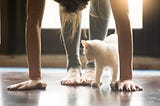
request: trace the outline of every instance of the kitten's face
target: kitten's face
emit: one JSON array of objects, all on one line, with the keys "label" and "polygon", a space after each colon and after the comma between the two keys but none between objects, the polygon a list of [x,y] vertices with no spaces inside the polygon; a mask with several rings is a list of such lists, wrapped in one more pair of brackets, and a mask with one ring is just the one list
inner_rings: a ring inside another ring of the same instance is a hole
[{"label": "kitten's face", "polygon": [[82,40],[81,42],[83,46],[84,55],[85,55],[88,61],[93,61],[94,60],[93,51],[89,41]]}]

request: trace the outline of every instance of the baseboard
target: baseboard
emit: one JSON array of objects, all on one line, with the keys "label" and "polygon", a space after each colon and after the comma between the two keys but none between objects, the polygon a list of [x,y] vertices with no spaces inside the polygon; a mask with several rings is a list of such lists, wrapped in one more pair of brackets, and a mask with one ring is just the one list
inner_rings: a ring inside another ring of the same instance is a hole
[{"label": "baseboard", "polygon": [[[159,70],[160,68],[160,58],[146,57],[138,56],[134,56],[133,61],[133,68],[136,69],[143,69],[147,70],[145,69],[152,70]],[[26,55],[0,55],[0,67],[27,67],[27,59]],[[65,68],[67,63],[66,56],[64,55],[42,55],[41,62],[42,60],[42,67],[50,67],[61,68]],[[84,68],[85,66],[86,60],[84,56],[81,56],[82,67]]]}]

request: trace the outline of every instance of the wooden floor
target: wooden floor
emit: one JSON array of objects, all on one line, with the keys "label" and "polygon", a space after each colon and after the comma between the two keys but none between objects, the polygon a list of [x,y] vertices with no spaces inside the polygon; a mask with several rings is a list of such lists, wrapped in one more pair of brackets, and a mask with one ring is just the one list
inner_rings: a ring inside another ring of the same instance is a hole
[{"label": "wooden floor", "polygon": [[151,71],[147,70],[139,71],[134,71],[134,80],[138,83],[143,86],[144,90],[143,91],[135,92],[121,92],[111,91],[107,83],[107,80],[108,72],[105,72],[105,74],[103,77],[103,82],[102,86],[98,89],[99,88],[94,88],[81,86],[73,87],[65,86],[61,86],[60,83],[61,78],[63,78],[67,70],[63,69],[59,69],[53,68],[48,69],[44,68],[42,69],[43,75],[42,73],[44,81],[48,84],[48,85],[46,90],[42,90],[20,91],[7,91],[6,88],[8,85],[26,80],[28,76],[27,69],[28,68],[0,68],[0,106],[160,106],[160,70],[158,71]]}]

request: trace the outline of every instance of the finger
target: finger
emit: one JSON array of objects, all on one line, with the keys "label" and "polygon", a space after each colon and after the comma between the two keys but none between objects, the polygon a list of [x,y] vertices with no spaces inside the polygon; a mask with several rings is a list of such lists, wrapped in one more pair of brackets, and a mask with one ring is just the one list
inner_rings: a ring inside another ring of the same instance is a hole
[{"label": "finger", "polygon": [[10,90],[15,90],[19,87],[23,85],[20,83],[19,84],[15,84],[8,87],[7,89]]},{"label": "finger", "polygon": [[117,81],[115,82],[111,82],[111,84],[110,85],[112,90],[118,90],[118,82]]},{"label": "finger", "polygon": [[131,87],[130,84],[125,84],[123,90],[130,91],[131,91]]},{"label": "finger", "polygon": [[18,86],[17,90],[27,90],[29,87],[27,89],[27,85],[23,85],[19,87]]},{"label": "finger", "polygon": [[124,84],[123,83],[119,83],[118,85],[118,89],[119,91],[123,91]]},{"label": "finger", "polygon": [[137,91],[142,91],[144,89],[139,85],[137,85],[135,86]]},{"label": "finger", "polygon": [[131,85],[131,89],[132,91],[136,91],[136,87],[133,83],[133,85]]},{"label": "finger", "polygon": [[47,85],[46,83],[40,82],[37,84],[37,87],[40,89],[46,89]]}]

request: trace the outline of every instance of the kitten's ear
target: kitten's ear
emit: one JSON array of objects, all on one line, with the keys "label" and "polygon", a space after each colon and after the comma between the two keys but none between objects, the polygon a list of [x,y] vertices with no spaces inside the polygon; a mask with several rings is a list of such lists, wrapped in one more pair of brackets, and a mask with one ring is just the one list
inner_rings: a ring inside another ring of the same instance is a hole
[{"label": "kitten's ear", "polygon": [[83,46],[83,47],[87,48],[89,44],[88,43],[87,41],[83,40],[81,40],[81,42]]}]

